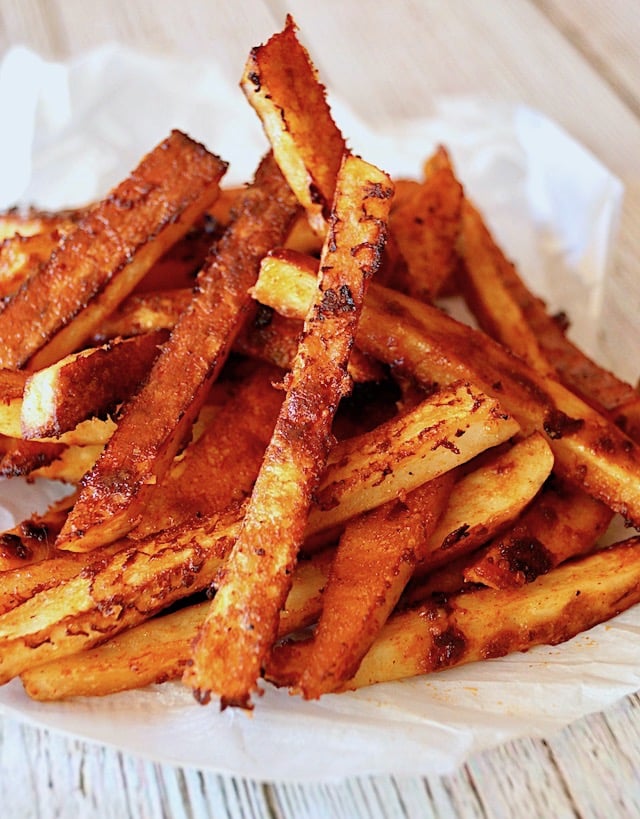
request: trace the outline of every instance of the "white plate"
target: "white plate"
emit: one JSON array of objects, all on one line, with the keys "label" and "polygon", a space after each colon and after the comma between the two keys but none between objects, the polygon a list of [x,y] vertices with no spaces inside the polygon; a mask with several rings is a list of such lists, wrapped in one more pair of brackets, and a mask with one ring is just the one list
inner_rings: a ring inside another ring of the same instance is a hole
[{"label": "white plate", "polygon": [[[546,734],[585,714],[604,708],[639,687],[640,611],[632,611],[558,648],[546,648],[407,681],[376,686],[353,694],[332,695],[310,704],[268,686],[252,714],[199,706],[178,683],[98,699],[46,705],[28,700],[17,680],[0,689],[0,708],[23,719],[159,760],[264,779],[309,780],[369,773],[429,774],[451,772],[474,751],[517,736]],[[396,175],[419,175],[422,160],[439,141],[447,145],[467,190],[481,207],[501,242],[536,291],[545,296],[553,309],[567,307],[574,321],[574,337],[597,354],[597,320],[602,307],[602,288],[621,197],[621,185],[597,161],[546,118],[531,110],[470,99],[443,100],[433,120],[396,123],[374,133],[334,100],[334,115],[355,151]],[[136,164],[138,158],[175,127],[182,128],[232,163],[228,180],[235,183],[248,179],[266,145],[256,118],[238,89],[227,84],[214,65],[154,60],[117,49],[106,49],[69,66],[50,66],[24,50],[8,54],[0,74],[0,107],[8,100],[15,77],[28,77],[33,99],[24,96],[15,131],[0,135],[0,164],[11,156],[10,166],[0,169],[0,200],[7,204],[16,199],[51,207],[83,203],[101,195]],[[4,483],[2,498],[9,519],[44,501],[47,489]],[[31,148],[10,154],[11,143]],[[624,360],[607,362],[622,369]]]}]

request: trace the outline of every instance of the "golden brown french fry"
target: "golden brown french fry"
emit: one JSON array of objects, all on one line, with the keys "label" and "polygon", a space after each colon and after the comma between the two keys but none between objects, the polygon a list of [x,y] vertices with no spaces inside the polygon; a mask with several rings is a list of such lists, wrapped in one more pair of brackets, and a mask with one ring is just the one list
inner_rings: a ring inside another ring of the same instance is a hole
[{"label": "golden brown french fry", "polygon": [[129,536],[136,540],[191,520],[203,519],[230,506],[238,506],[248,497],[256,477],[282,401],[283,393],[272,385],[283,376],[278,370],[267,366],[260,366],[243,378],[238,387],[232,390],[230,397],[218,410],[197,441],[190,444],[159,481],[145,507],[141,521]]},{"label": "golden brown french fry", "polygon": [[535,433],[504,452],[500,452],[494,457],[459,479],[453,488],[448,506],[422,552],[421,559],[416,567],[415,573],[420,576],[450,562],[462,554],[467,554],[486,542],[506,525],[517,518],[532,500],[550,474],[554,462],[552,453],[549,446],[541,434]]},{"label": "golden brown french fry", "polygon": [[[564,478],[581,485],[584,490],[635,524],[640,524],[640,448],[606,417],[595,410],[555,379],[538,372],[484,333],[459,322],[435,307],[374,284],[369,290],[356,341],[361,349],[405,371],[426,387],[438,383],[449,383],[456,378],[465,378],[496,398],[517,419],[525,433],[539,430],[546,435],[554,452],[556,471]],[[283,268],[282,277],[263,280],[263,271],[253,291],[254,297],[278,310],[283,303],[292,307],[284,285],[289,272]],[[297,288],[311,288],[309,277],[299,269]]]},{"label": "golden brown french fry", "polygon": [[146,156],[133,173],[81,219],[41,272],[27,281],[0,313],[0,367],[19,368],[28,363],[34,369],[46,366],[80,347],[110,311],[123,300],[166,249],[182,236],[217,196],[219,181],[226,169],[226,164],[185,135],[175,130],[165,141]]},{"label": "golden brown french fry", "polygon": [[316,629],[307,661],[299,682],[299,688],[306,699],[314,699],[340,686],[355,673],[361,660],[394,608],[448,499],[453,481],[452,472],[420,486],[406,495],[361,516],[348,525],[339,542],[324,592],[322,613]]},{"label": "golden brown french fry", "polygon": [[0,214],[0,242],[17,235],[25,237],[54,231],[59,226],[63,226],[69,222],[77,222],[84,213],[85,208],[67,209],[52,212],[40,210],[33,208],[22,208],[14,207]]},{"label": "golden brown french fry", "polygon": [[[485,292],[484,303],[496,305],[485,293],[490,287],[492,295],[498,288],[504,293],[503,300],[510,299],[517,307],[530,332],[534,335],[541,352],[554,367],[563,383],[598,409],[602,408],[610,413],[617,424],[634,440],[640,441],[640,395],[637,390],[597,364],[567,338],[568,321],[565,315],[551,316],[548,312],[545,303],[530,292],[514,265],[508,261],[484,224],[480,213],[466,202],[462,251],[466,262],[467,294],[477,303],[481,297],[472,293],[483,288]],[[482,270],[478,270],[477,254],[484,258],[483,270],[490,268],[491,283],[482,277]],[[523,352],[510,342],[513,350],[519,354]],[[490,332],[490,325],[484,327]]]},{"label": "golden brown french fry", "polygon": [[297,39],[295,22],[289,15],[284,29],[270,38],[267,43],[252,49],[241,81],[241,86],[248,100],[259,115],[279,165],[291,188],[306,211],[309,223],[320,236],[325,234],[339,169],[346,146],[345,140],[333,120],[327,103],[325,90],[318,80],[316,71],[306,50]]},{"label": "golden brown french fry", "polygon": [[47,467],[63,458],[67,452],[69,446],[60,443],[37,441],[27,441],[20,439],[10,439],[5,447],[0,464],[0,476],[7,478],[13,478],[31,476],[38,470]]},{"label": "golden brown french fry", "polygon": [[[54,553],[54,545],[55,539],[63,524],[69,509],[75,500],[75,493],[71,493],[55,503],[41,515],[34,515],[18,524],[0,535],[0,572],[29,565],[50,558]],[[0,576],[0,587],[4,584]]]},{"label": "golden brown french fry", "polygon": [[[27,670],[21,676],[27,694],[37,700],[48,701],[80,696],[100,696],[179,678],[182,674],[190,656],[192,644],[209,608],[208,601],[182,608],[172,613],[154,618],[132,628],[89,650],[61,658]],[[294,573],[291,590],[280,618],[279,634],[283,636],[306,626],[311,622],[308,612],[311,604],[313,613],[317,612],[327,571],[327,556],[319,554],[310,561],[301,562]]]},{"label": "golden brown french fry", "polygon": [[331,445],[331,427],[338,402],[349,390],[347,364],[368,283],[378,266],[393,189],[387,175],[357,157],[345,154],[338,176],[330,229],[323,249],[316,292],[305,320],[305,326],[288,384],[286,396],[245,514],[241,533],[219,583],[211,611],[194,646],[193,661],[183,677],[200,701],[207,702],[212,692],[219,697],[222,707],[231,704],[248,708],[263,663],[275,639],[279,613],[286,599],[312,498],[322,474]]},{"label": "golden brown french fry", "polygon": [[614,515],[605,505],[587,495],[578,488],[553,479],[542,491],[540,495],[516,522],[491,542],[466,569],[464,575],[466,580],[497,588],[517,587],[529,582],[568,559],[593,550],[599,537],[604,534]]},{"label": "golden brown french fry", "polygon": [[0,298],[5,299],[13,295],[26,280],[37,273],[42,269],[64,237],[70,233],[75,227],[74,221],[61,218],[56,225],[39,232],[28,235],[18,233],[0,242]]},{"label": "golden brown french fry", "polygon": [[[22,423],[23,395],[26,384],[30,374],[26,371],[0,370],[0,433],[8,438],[18,440],[23,438]],[[44,438],[43,443],[78,445],[106,443],[116,425],[109,419],[90,418],[64,433],[58,438]],[[37,451],[37,447],[33,446],[29,451]]]},{"label": "golden brown french fry", "polygon": [[[344,685],[343,690],[350,690],[381,682],[444,670],[464,663],[501,657],[513,652],[526,651],[540,644],[556,645],[620,613],[640,601],[640,538],[635,537],[609,548],[558,567],[522,588],[506,590],[482,589],[449,597],[445,606],[430,602],[398,614],[389,619],[353,677]],[[293,684],[303,668],[305,647],[305,642],[287,644],[274,648],[266,677],[280,685]]]},{"label": "golden brown french fry", "polygon": [[[251,299],[247,292],[257,276],[259,261],[270,248],[282,243],[299,208],[270,154],[260,165],[253,185],[246,189],[234,220],[219,243],[207,266],[200,273],[196,292],[155,362],[148,380],[119,416],[118,427],[94,469],[85,477],[81,494],[59,538],[58,547],[74,550],[88,550],[125,535],[139,522],[152,487],[166,471],[191,430],[191,426],[228,355],[234,340],[251,309]],[[116,481],[118,493],[111,491]]]},{"label": "golden brown french fry", "polygon": [[[63,433],[74,430],[81,422],[93,417],[107,419],[119,405],[133,393],[147,375],[167,334],[161,330],[122,340],[118,340],[98,348],[91,348],[65,357],[54,364],[30,374],[25,382],[20,419],[22,436],[27,439],[62,439]],[[63,442],[82,443],[78,431],[75,436],[68,435]],[[113,425],[105,425],[105,441],[113,431]]]},{"label": "golden brown french fry", "polygon": [[460,238],[461,255],[464,263],[460,269],[460,279],[462,283],[462,292],[479,325],[489,334],[522,358],[532,367],[545,375],[556,375],[555,367],[542,347],[542,342],[531,329],[518,301],[513,296],[503,277],[503,269],[511,266],[491,237],[478,212],[466,198],[462,207],[462,228]]},{"label": "golden brown french fry", "polygon": [[177,600],[210,587],[237,534],[239,523],[212,519],[196,530],[188,529],[166,533],[135,545],[113,544],[119,551],[106,559],[102,556],[108,548],[88,557],[81,573],[36,594],[0,616],[0,682],[6,681],[24,670],[56,657],[68,655],[89,647],[149,618]]},{"label": "golden brown french fry", "polygon": [[128,337],[160,330],[172,330],[179,318],[194,297],[191,289],[178,288],[169,290],[136,292],[127,297],[101,324],[96,330],[91,339],[92,345],[100,345],[120,337]]},{"label": "golden brown french fry", "polygon": [[431,301],[440,293],[445,284],[455,272],[458,262],[456,246],[460,230],[463,190],[454,173],[448,154],[443,147],[439,147],[427,166],[426,178],[402,203],[393,208],[390,219],[390,229],[407,264],[409,274],[405,282],[409,294],[420,299]]},{"label": "golden brown french fry", "polygon": [[395,499],[469,460],[479,453],[505,442],[520,430],[512,417],[504,413],[499,404],[468,384],[460,383],[436,392],[412,410],[378,426],[372,431],[343,441],[329,456],[326,471],[315,495],[315,506],[311,509],[306,527],[306,537],[313,539],[320,533],[338,531],[346,521],[361,513]]}]

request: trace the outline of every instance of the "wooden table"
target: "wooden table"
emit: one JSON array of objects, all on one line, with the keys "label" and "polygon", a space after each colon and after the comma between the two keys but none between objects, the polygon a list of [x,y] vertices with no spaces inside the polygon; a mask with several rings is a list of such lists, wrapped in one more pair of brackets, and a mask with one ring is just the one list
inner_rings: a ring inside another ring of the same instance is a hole
[{"label": "wooden table", "polygon": [[[82,0],[0,0],[0,56],[13,45],[24,43],[48,58],[63,59],[113,39],[143,50],[213,57],[232,78],[238,75],[250,45],[260,43],[281,26],[286,12],[293,12],[325,82],[368,121],[430,114],[435,96],[446,94],[484,94],[498,99],[526,102],[556,120],[592,151],[625,182],[626,196],[613,276],[620,293],[640,274],[640,21],[635,0],[513,0],[435,2],[431,0],[395,0],[391,2],[260,0],[86,2]],[[315,785],[269,784],[158,764],[3,718],[0,724],[1,787],[0,812],[3,817],[271,817],[544,817],[630,817],[640,815],[640,699],[636,693],[602,713],[585,718],[544,739],[521,739],[476,755],[451,776],[415,778],[373,776]],[[11,127],[11,112],[2,111],[3,128]]]}]

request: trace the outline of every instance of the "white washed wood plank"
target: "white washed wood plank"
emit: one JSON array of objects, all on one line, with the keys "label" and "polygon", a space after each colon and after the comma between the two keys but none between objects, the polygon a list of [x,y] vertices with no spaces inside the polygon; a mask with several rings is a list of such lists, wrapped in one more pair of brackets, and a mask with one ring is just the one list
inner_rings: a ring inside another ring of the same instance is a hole
[{"label": "white washed wood plank", "polygon": [[640,782],[637,758],[637,747],[625,749],[617,734],[613,733],[605,715],[597,714],[587,721],[582,722],[571,731],[566,730],[547,741],[557,767],[561,771],[568,790],[580,816],[607,819],[611,817],[640,817]]},{"label": "white washed wood plank", "polygon": [[639,115],[640,111],[640,15],[637,3],[630,0],[554,0],[534,0],[552,22],[581,52],[613,87],[618,95]]},{"label": "white washed wood plank", "polygon": [[537,819],[548,816],[557,819],[574,819],[576,815],[575,806],[555,763],[542,741],[524,738],[516,742],[511,742],[473,757],[466,766],[485,815],[501,819],[516,817],[520,819]]}]

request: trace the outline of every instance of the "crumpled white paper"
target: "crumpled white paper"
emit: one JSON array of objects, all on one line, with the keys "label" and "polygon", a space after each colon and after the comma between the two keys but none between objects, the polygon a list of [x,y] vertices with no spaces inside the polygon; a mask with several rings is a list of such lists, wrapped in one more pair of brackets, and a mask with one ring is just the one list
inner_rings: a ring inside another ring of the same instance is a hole
[{"label": "crumpled white paper", "polygon": [[[314,780],[369,773],[428,774],[451,772],[473,752],[521,735],[547,735],[579,717],[605,707],[640,687],[640,611],[631,611],[557,648],[546,647],[413,680],[381,685],[308,703],[267,686],[253,714],[199,706],[178,683],[98,699],[48,705],[29,701],[17,680],[0,689],[0,707],[26,720],[160,760],[270,780]],[[49,64],[22,48],[9,52],[0,67],[0,109],[14,113],[0,133],[0,208],[20,203],[52,208],[83,204],[101,196],[135,166],[140,157],[177,126],[232,163],[226,181],[235,184],[249,179],[267,145],[256,117],[238,88],[230,86],[213,63],[147,57],[111,46],[67,65]],[[574,338],[599,357],[597,330],[605,278],[622,195],[621,185],[596,159],[544,116],[527,108],[478,99],[442,99],[431,120],[363,123],[331,96],[335,118],[356,152],[397,176],[418,176],[423,161],[438,142],[448,146],[462,182],[533,289],[547,299],[552,309],[566,309],[572,319]],[[47,504],[58,486],[4,482],[1,486],[0,526]],[[610,360],[607,365],[621,368],[625,362]]]}]

